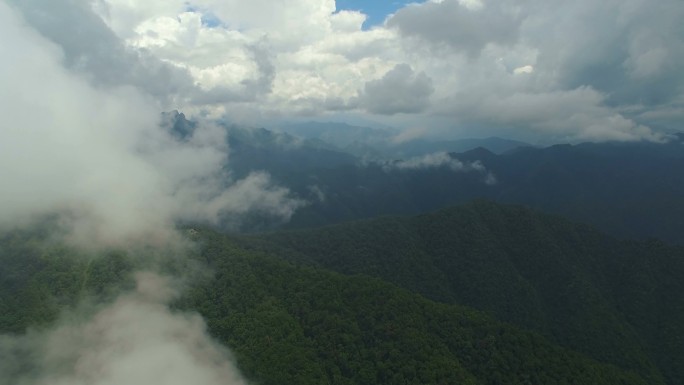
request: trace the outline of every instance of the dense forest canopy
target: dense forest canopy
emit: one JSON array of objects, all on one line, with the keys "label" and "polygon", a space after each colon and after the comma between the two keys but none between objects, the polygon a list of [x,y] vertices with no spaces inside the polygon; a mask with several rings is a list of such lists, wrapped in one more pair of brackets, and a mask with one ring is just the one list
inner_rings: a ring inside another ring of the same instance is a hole
[{"label": "dense forest canopy", "polygon": [[[237,366],[251,382],[265,384],[299,383],[400,384],[407,382],[432,383],[512,384],[540,383],[677,384],[682,377],[682,345],[676,341],[683,323],[680,275],[684,272],[684,250],[656,242],[619,241],[584,226],[516,206],[504,206],[482,201],[415,217],[377,219],[317,229],[246,237],[225,236],[208,229],[190,228],[183,231],[198,247],[189,252],[191,260],[169,259],[164,269],[170,277],[184,271],[197,271],[171,306],[174,312],[197,312],[203,316],[210,334],[233,350]],[[4,236],[1,243],[0,304],[3,310],[0,325],[3,333],[22,333],[29,328],[51,329],[65,309],[78,309],[79,303],[94,298],[106,303],[132,287],[132,273],[150,266],[129,253],[112,251],[100,256],[88,255],[30,232],[15,232]]]}]

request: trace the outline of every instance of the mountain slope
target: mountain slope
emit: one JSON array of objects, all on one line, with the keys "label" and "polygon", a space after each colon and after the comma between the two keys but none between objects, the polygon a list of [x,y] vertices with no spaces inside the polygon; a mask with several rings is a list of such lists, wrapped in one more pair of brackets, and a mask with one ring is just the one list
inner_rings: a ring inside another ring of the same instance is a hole
[{"label": "mountain slope", "polygon": [[[684,228],[684,173],[678,171],[684,168],[684,134],[674,135],[668,143],[632,142],[585,143],[576,145],[556,145],[545,148],[523,147],[509,148],[523,144],[493,138],[471,141],[433,143],[416,141],[409,143],[406,151],[397,153],[412,167],[391,167],[396,161],[363,162],[318,140],[296,138],[286,133],[278,133],[263,129],[249,129],[226,126],[231,156],[225,168],[237,179],[257,170],[270,173],[275,183],[288,189],[309,204],[296,212],[289,223],[270,223],[259,218],[245,222],[257,224],[243,226],[242,230],[251,231],[277,228],[303,228],[383,215],[416,214],[481,198],[507,203],[523,204],[594,225],[615,236],[640,239],[655,237],[674,243],[684,243],[680,229]],[[470,168],[455,168],[443,163],[429,163],[430,156],[405,159],[416,154],[459,147],[458,142],[469,148],[477,144],[508,151],[496,153],[481,147],[458,153],[451,153],[452,158],[466,164],[477,164],[480,171]],[[302,125],[302,133],[314,137],[320,130],[351,140],[356,135],[384,134],[384,143],[388,140],[386,131],[338,124],[326,125]],[[186,120],[182,114],[170,113],[165,116],[170,131],[182,138],[194,129],[194,123]],[[409,150],[414,143],[419,151]]]},{"label": "mountain slope", "polygon": [[251,129],[235,127],[228,127],[228,142],[230,149],[229,168],[240,178],[252,171],[266,170],[278,179],[285,179],[292,174],[308,172],[313,169],[324,168],[331,168],[356,163],[356,159],[350,155],[334,149],[324,143],[308,140],[302,140],[283,133],[275,133],[262,128]]},{"label": "mountain slope", "polygon": [[[465,203],[477,198],[484,198],[498,202],[523,204],[594,225],[606,232],[620,237],[641,238],[655,237],[674,243],[684,242],[680,232],[684,227],[684,173],[678,171],[684,169],[684,142],[681,138],[668,143],[613,143],[569,145],[557,145],[542,149],[524,148],[509,153],[498,155],[481,148],[450,156],[464,163],[479,162],[497,182],[486,184],[487,178],[481,173],[470,171],[456,171],[444,165],[411,169],[389,169],[381,164],[350,165],[318,170],[306,179],[326,195],[326,201],[313,201],[294,215],[287,228],[309,227],[383,215],[417,214],[451,205]],[[300,184],[302,179],[293,178],[283,182],[297,191],[306,191]]]},{"label": "mountain slope", "polygon": [[519,207],[477,202],[472,204],[410,218],[385,218],[344,224],[317,229],[277,233],[247,240],[252,246],[286,256],[292,260],[332,269],[347,274],[365,274],[381,278],[442,302],[463,304],[485,311],[499,319],[543,334],[564,346],[581,351],[596,359],[626,368],[633,368],[655,379],[661,370],[673,385],[684,381],[684,345],[680,343],[684,330],[684,285],[680,282],[684,274],[684,250],[665,246],[658,242],[620,242],[587,227]]},{"label": "mountain slope", "polygon": [[684,228],[684,173],[675,171],[684,169],[684,141],[678,139],[666,144],[648,143],[609,143],[597,144],[589,143],[573,146],[554,146],[544,149],[523,149],[513,154],[494,158],[487,164],[497,176],[500,183],[496,192],[491,197],[502,202],[521,203],[590,223],[606,231],[619,236],[644,238],[657,237],[673,242],[682,242],[680,229]]},{"label": "mountain slope", "polygon": [[[201,246],[194,258],[212,269],[214,277],[192,282],[183,297],[173,306],[177,309],[196,310],[203,315],[213,336],[233,349],[239,367],[252,382],[262,384],[378,384],[424,383],[501,384],[658,384],[662,381],[598,362],[573,351],[556,346],[541,336],[498,322],[483,314],[463,307],[436,303],[380,280],[367,277],[348,277],[328,271],[291,264],[279,258],[246,250],[229,238],[210,231],[198,231],[192,236]],[[73,306],[81,296],[97,293],[103,298],[113,298],[112,294],[130,283],[129,274],[139,263],[123,254],[104,256],[91,261],[70,249],[56,244],[47,245],[34,237],[14,234],[0,241],[0,261],[6,268],[0,271],[0,302],[4,308],[0,332],[15,331],[36,324],[46,328],[63,308]],[[20,303],[5,301],[14,296],[25,299]]]},{"label": "mountain slope", "polygon": [[401,135],[401,131],[388,129],[377,129],[350,125],[342,123],[307,122],[295,124],[283,125],[278,128],[283,131],[304,139],[319,139],[355,156],[377,159],[393,159],[420,156],[436,152],[464,152],[479,147],[485,148],[495,153],[503,153],[521,147],[526,147],[531,145],[523,142],[495,137],[448,140],[425,139],[421,138],[398,140]]},{"label": "mountain slope", "polygon": [[[367,384],[416,383],[471,383],[475,384],[556,383],[601,383],[607,381],[617,383],[638,381],[636,373],[626,375],[612,367],[586,361],[575,353],[554,347],[535,334],[526,333],[459,306],[437,304],[378,280],[362,277],[346,277],[319,270],[293,265],[262,255],[241,251],[222,238],[209,236],[204,255],[217,272],[217,279],[197,289],[203,294],[192,293],[200,302],[191,304],[204,314],[215,333],[235,347],[237,356],[258,353],[259,360],[253,366],[279,368],[292,376],[273,383],[303,383],[302,373],[317,373],[318,369],[304,358],[283,364],[282,357],[312,357],[324,375],[323,382]],[[269,383],[265,372],[260,383]],[[288,351],[294,344],[300,350]],[[218,307],[216,293],[221,293]]]}]

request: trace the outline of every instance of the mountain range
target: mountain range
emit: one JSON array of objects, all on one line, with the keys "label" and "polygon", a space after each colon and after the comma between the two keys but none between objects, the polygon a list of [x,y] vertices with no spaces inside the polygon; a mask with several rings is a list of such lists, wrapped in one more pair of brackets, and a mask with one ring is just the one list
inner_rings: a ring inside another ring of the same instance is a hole
[{"label": "mountain range", "polygon": [[278,125],[273,131],[286,133],[305,139],[313,139],[325,142],[343,151],[361,158],[384,159],[392,159],[405,158],[424,155],[436,152],[464,152],[480,147],[485,148],[492,152],[499,154],[521,147],[527,147],[532,145],[524,142],[496,137],[480,138],[454,139],[449,140],[424,138],[419,135],[415,137],[402,137],[401,132],[390,128],[374,128],[350,125],[345,123],[321,122],[304,122]]},{"label": "mountain range", "polygon": [[[396,142],[388,146],[408,156],[396,158],[372,142],[376,157],[351,151],[330,131],[347,127],[299,127],[299,134],[225,125],[229,155],[223,171],[234,181],[258,170],[269,173],[273,182],[306,202],[286,223],[247,217],[242,227],[209,226],[205,223],[176,223],[185,252],[153,248],[77,248],[58,240],[49,220],[32,227],[18,227],[0,232],[0,351],[11,359],[0,359],[0,385],[12,385],[41,375],[43,361],[16,341],[35,341],[74,319],[87,319],[102,308],[113,306],[135,288],[135,272],[151,270],[179,280],[178,294],[168,305],[169,314],[197,323],[215,340],[230,348],[237,367],[251,384],[518,384],[675,385],[684,383],[684,248],[681,233],[684,221],[684,134],[673,135],[668,142],[584,143],[537,147],[495,138],[472,141],[431,143],[414,140],[402,150]],[[177,111],[163,115],[166,129],[181,142],[192,135],[198,125]],[[59,370],[84,365],[65,359]],[[378,140],[393,140],[386,132]]]},{"label": "mountain range", "polygon": [[[681,278],[684,273],[684,249],[657,242],[618,241],[589,227],[520,207],[479,202],[412,217],[388,217],[321,228],[247,236],[227,236],[208,229],[187,228],[187,236],[199,246],[190,259],[211,269],[211,276],[193,280],[173,306],[176,311],[196,311],[202,315],[212,336],[233,349],[238,368],[255,384],[303,383],[370,384],[436,383],[493,384],[678,384],[684,379],[682,332],[684,317]],[[2,271],[0,275],[0,332],[21,332],[28,327],[48,327],[64,309],[76,306],[81,299],[94,297],[105,303],[131,284],[130,272],[142,268],[140,259],[119,250],[93,259],[63,245],[43,243],[40,233],[14,232],[0,239]],[[170,260],[165,269],[169,274],[186,269],[188,263]]]},{"label": "mountain range", "polygon": [[[231,160],[239,170],[266,170],[279,182],[309,202],[307,206],[300,209],[284,227],[289,228],[311,227],[382,215],[411,215],[482,198],[498,202],[519,204],[591,224],[615,236],[642,239],[653,237],[676,243],[682,242],[681,231],[684,227],[684,174],[678,171],[684,168],[684,134],[677,134],[665,143],[639,142],[620,142],[563,144],[546,147],[518,147],[499,154],[481,147],[464,152],[449,152],[447,161],[444,151],[400,160],[362,160],[330,148],[304,141],[300,146],[278,147],[273,139],[261,141],[271,143],[268,147],[240,141]],[[261,129],[263,135],[295,141],[291,136]]]},{"label": "mountain range", "polygon": [[504,206],[484,201],[412,217],[389,217],[307,230],[283,232],[253,237],[246,242],[257,250],[265,250],[298,263],[329,269],[351,275],[361,274],[379,278],[440,302],[464,305],[483,311],[498,319],[541,334],[564,347],[579,351],[597,360],[644,373],[653,381],[662,372],[671,383],[680,383],[684,377],[684,346],[681,339],[684,322],[684,303],[682,281],[684,274],[684,248],[671,247],[654,240],[645,242],[623,241],[607,236],[593,228],[517,206]]}]

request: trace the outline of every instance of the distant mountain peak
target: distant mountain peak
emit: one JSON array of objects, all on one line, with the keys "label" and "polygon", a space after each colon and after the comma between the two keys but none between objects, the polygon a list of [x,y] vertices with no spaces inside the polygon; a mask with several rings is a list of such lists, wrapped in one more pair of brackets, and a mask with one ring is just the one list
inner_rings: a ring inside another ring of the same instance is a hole
[{"label": "distant mountain peak", "polygon": [[458,153],[450,153],[451,156],[463,161],[486,161],[490,159],[495,158],[497,155],[491,151],[486,148],[480,146],[473,149],[466,151]]},{"label": "distant mountain peak", "polygon": [[180,139],[185,139],[192,136],[196,127],[196,123],[187,119],[184,113],[180,112],[177,110],[173,110],[168,112],[162,112],[161,124],[169,130],[171,134]]}]

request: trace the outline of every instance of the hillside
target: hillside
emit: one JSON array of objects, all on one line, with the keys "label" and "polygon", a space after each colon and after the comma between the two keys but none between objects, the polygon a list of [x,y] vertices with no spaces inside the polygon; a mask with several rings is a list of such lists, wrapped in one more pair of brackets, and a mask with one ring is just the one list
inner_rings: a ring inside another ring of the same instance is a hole
[{"label": "hillside", "polygon": [[529,147],[498,155],[481,148],[463,153],[452,153],[450,157],[464,163],[479,162],[495,179],[496,183],[486,183],[486,176],[479,172],[467,171],[456,172],[443,164],[411,169],[389,169],[382,164],[348,165],[311,171],[301,177],[284,180],[284,184],[305,196],[308,185],[314,185],[325,194],[325,201],[312,200],[308,206],[300,209],[286,226],[290,228],[312,227],[345,221],[385,215],[417,214],[482,198],[504,203],[522,204],[593,225],[605,232],[619,237],[644,239],[654,237],[673,243],[682,243],[681,230],[684,226],[684,173],[676,171],[684,169],[684,143],[680,137],[668,143],[612,143],[569,145],[557,145],[542,149]]},{"label": "hillside", "polygon": [[315,139],[323,141],[353,155],[364,158],[394,159],[420,156],[436,152],[463,152],[482,147],[494,153],[504,153],[520,147],[528,147],[532,145],[523,142],[495,137],[447,140],[434,138],[405,138],[401,139],[399,130],[355,126],[343,123],[321,122],[305,122],[280,125],[276,128],[282,131],[304,139]]},{"label": "hillside", "polygon": [[684,346],[681,339],[684,332],[684,289],[681,278],[684,274],[684,249],[669,247],[657,241],[639,242],[623,242],[604,235],[592,228],[516,206],[504,206],[480,201],[467,205],[409,218],[382,218],[309,230],[283,232],[243,240],[252,247],[285,256],[291,260],[330,269],[347,274],[362,274],[381,278],[438,301],[466,305],[486,312],[496,318],[542,334],[563,346],[580,351],[595,359],[656,376],[659,371],[665,374],[671,384],[681,383],[684,378]]},{"label": "hillside", "polygon": [[[394,161],[361,159],[330,146],[312,134],[320,131],[317,125],[305,126],[303,132],[314,139],[300,139],[286,133],[226,126],[230,156],[224,170],[237,180],[255,171],[267,171],[275,183],[288,189],[308,204],[295,212],[289,223],[271,222],[262,218],[248,218],[239,230],[252,232],[280,228],[305,228],[385,215],[414,215],[481,198],[503,203],[521,204],[591,224],[614,236],[639,239],[658,238],[671,243],[682,243],[681,230],[684,226],[684,173],[675,171],[684,169],[684,134],[674,135],[668,143],[628,142],[583,143],[575,145],[563,144],[540,148],[494,138],[437,143],[438,147],[414,144],[421,151],[405,150]],[[446,162],[430,163],[436,154],[444,155],[444,150],[471,148],[479,143],[499,152],[479,147],[463,152],[449,153],[452,160],[466,165],[479,164],[479,169],[450,167]],[[175,124],[169,127],[175,135],[183,136],[193,131],[194,123],[185,119],[182,113],[166,117]],[[327,131],[352,136],[355,131],[348,126],[331,125]],[[392,167],[403,162],[413,167]]]},{"label": "hillside", "polygon": [[[212,268],[213,278],[194,281],[174,307],[178,311],[197,310],[203,315],[212,335],[232,349],[239,367],[252,383],[263,384],[377,384],[429,383],[496,384],[664,384],[658,373],[644,374],[598,362],[571,350],[557,346],[541,336],[497,321],[486,315],[461,306],[436,303],[380,280],[361,276],[349,277],[325,270],[293,264],[276,257],[245,250],[229,238],[210,231],[202,231],[192,236],[202,246],[192,258]],[[5,236],[0,244],[3,269],[0,273],[1,332],[21,333],[28,326],[49,327],[61,310],[72,307],[82,298],[97,296],[102,303],[130,284],[130,274],[140,263],[124,253],[113,253],[91,260],[64,246],[46,245],[40,237],[22,233]],[[9,384],[17,373],[9,371],[0,382]],[[38,364],[29,359],[17,371],[26,370]],[[2,362],[0,372],[10,362]]]}]

